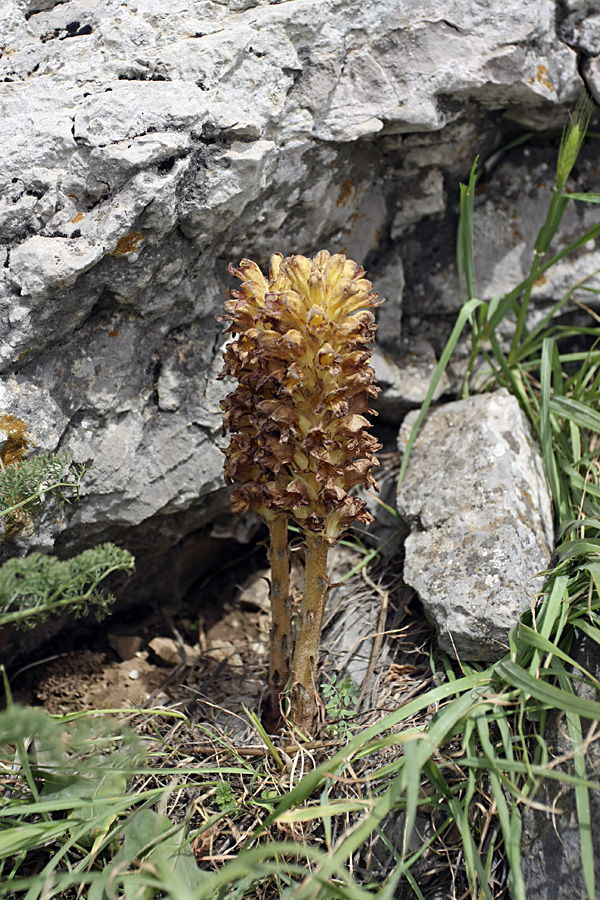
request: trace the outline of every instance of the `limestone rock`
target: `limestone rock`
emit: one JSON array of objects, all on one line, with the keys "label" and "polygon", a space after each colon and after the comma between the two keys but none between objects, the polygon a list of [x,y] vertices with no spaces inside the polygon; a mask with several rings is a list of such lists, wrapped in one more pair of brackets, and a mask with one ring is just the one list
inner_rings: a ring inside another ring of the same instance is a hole
[{"label": "limestone rock", "polygon": [[[420,406],[425,399],[437,362],[432,346],[425,338],[418,338],[411,340],[400,341],[401,350],[400,361],[396,362],[392,356],[377,346],[373,355],[372,364],[376,374],[378,384],[382,390],[382,396],[375,401],[374,406],[386,421],[397,422],[406,410]],[[445,372],[434,394],[434,400],[438,400],[449,388],[449,380]]]},{"label": "limestone rock", "polygon": [[[524,146],[507,156],[500,155],[489,160],[489,173],[483,177],[476,192],[474,218],[475,287],[477,296],[487,301],[517,286],[529,273],[537,234],[544,222],[556,169],[557,148]],[[538,278],[533,289],[534,304],[527,324],[532,326],[563,296],[585,276],[592,275],[586,286],[598,289],[600,282],[597,271],[600,267],[600,252],[596,241],[591,241],[584,252],[563,259]],[[412,296],[416,301],[426,297],[429,309],[439,313],[457,312],[465,301],[464,289],[457,279],[453,247],[449,243],[445,261],[438,257],[431,266],[428,254],[415,260],[416,278]],[[573,242],[598,221],[594,204],[572,201],[568,206],[552,245],[552,252],[557,252]],[[570,182],[570,191],[589,192],[596,181],[596,156],[593,149],[587,148],[581,154],[576,173]],[[593,294],[579,295],[585,302],[594,304]],[[413,280],[411,268],[405,260],[407,279]],[[419,312],[418,301],[408,312]],[[567,311],[572,312],[573,306],[568,304]]]},{"label": "limestone rock", "polygon": [[432,167],[423,178],[414,182],[399,199],[399,208],[394,217],[391,227],[391,235],[392,239],[398,238],[407,228],[426,217],[444,213],[446,206],[443,175],[440,169]]},{"label": "limestone rock", "polygon": [[[3,149],[0,195],[0,376],[11,388],[2,411],[22,416],[41,447],[67,449],[80,461],[94,461],[80,504],[68,509],[59,530],[63,551],[113,537],[131,540],[134,530],[144,529],[144,546],[169,531],[173,544],[228,511],[219,446],[219,400],[229,388],[215,379],[220,368],[221,326],[214,321],[232,285],[226,265],[247,256],[265,264],[273,251],[312,253],[324,247],[343,251],[364,265],[388,304],[381,309],[381,335],[393,367],[402,364],[401,301],[420,322],[437,315],[440,294],[451,297],[443,248],[453,246],[457,180],[466,177],[474,155],[494,150],[515,127],[557,127],[582,87],[576,48],[591,40],[585,10],[568,10],[578,31],[560,36],[555,0],[494,0],[476,7],[466,0],[447,0],[442,17],[437,2],[399,4],[393,0],[297,0],[293,4],[263,0],[173,0],[166,6],[152,0],[121,4],[113,0],[6,0],[0,8],[0,139]],[[399,395],[392,378],[388,394],[396,417]],[[50,441],[49,410],[56,411],[55,439]],[[418,281],[424,268],[428,276],[445,275],[438,283]],[[433,328],[432,345],[438,353],[441,335]]]},{"label": "limestone rock", "polygon": [[[422,128],[438,130],[452,120],[454,114],[441,102],[441,95],[459,95],[463,92],[482,100],[501,87],[508,88],[504,73],[509,69],[519,73],[512,88],[516,102],[533,92],[550,98],[567,89],[572,75],[572,61],[567,54],[552,54],[552,62],[547,58],[528,59],[521,42],[531,42],[535,33],[547,41],[553,42],[553,5],[540,3],[525,7],[517,0],[503,4],[502,12],[493,6],[479,7],[457,0],[444,5],[443,18],[436,2],[424,2],[417,8],[369,6],[361,18],[370,20],[372,39],[367,43],[350,40],[343,68],[328,101],[328,107],[319,124],[318,137],[329,140],[353,139],[378,132],[392,123],[396,131],[408,132]],[[406,59],[416,58],[422,61],[417,72],[406,64]],[[429,88],[423,90],[425,80]]]},{"label": "limestone rock", "polygon": [[[405,581],[417,591],[438,632],[441,647],[453,656],[473,661],[493,661],[505,655],[509,632],[544,581],[535,575],[548,567],[553,546],[552,508],[541,457],[526,420],[515,399],[505,389],[441,406],[429,414],[416,440],[397,500],[399,512],[413,528],[406,542]],[[401,430],[401,443],[405,445],[417,412],[408,415]]]},{"label": "limestone rock", "polygon": [[[585,69],[587,80],[596,102],[600,102],[600,58],[597,56],[589,58],[586,62]],[[600,29],[596,24],[596,31],[600,31]]]}]

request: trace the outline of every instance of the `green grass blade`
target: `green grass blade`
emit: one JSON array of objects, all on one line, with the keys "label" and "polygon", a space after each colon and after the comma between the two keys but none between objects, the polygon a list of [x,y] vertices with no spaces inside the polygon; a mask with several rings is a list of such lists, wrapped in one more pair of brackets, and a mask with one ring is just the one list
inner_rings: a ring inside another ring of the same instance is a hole
[{"label": "green grass blade", "polygon": [[581,427],[600,434],[600,412],[581,402],[570,398],[558,396],[553,396],[550,400],[550,410],[556,415],[572,421]]},{"label": "green grass blade", "polygon": [[470,827],[469,804],[470,797],[460,800],[456,797],[447,783],[438,767],[430,759],[424,767],[427,775],[432,784],[444,798],[452,815],[454,822],[460,833],[471,896],[482,896],[476,893],[476,883],[479,879],[481,891],[486,900],[492,900],[492,895],[485,876],[485,871]]},{"label": "green grass blade", "polygon": [[600,562],[597,563],[586,560],[582,567],[585,571],[590,573],[593,583],[599,598],[600,596]]},{"label": "green grass blade", "polygon": [[[371,810],[345,838],[333,855],[328,858],[319,871],[320,878],[329,879],[335,871],[339,870],[352,855],[369,837],[399,801],[407,785],[409,779],[415,779],[433,753],[449,738],[457,724],[466,715],[469,710],[482,702],[474,691],[468,691],[442,709],[425,734],[414,736],[409,733],[403,735],[404,740],[414,740],[416,746],[411,752],[411,772],[407,775],[403,772],[404,760],[399,761],[401,769],[399,774],[376,802]],[[305,889],[298,890],[294,900],[309,900],[313,895],[313,889],[310,878]],[[327,769],[332,772],[331,761]],[[274,815],[275,821],[277,817],[277,810]]]},{"label": "green grass blade", "polygon": [[478,157],[476,157],[472,167],[467,185],[460,184],[460,215],[457,242],[457,264],[459,279],[464,278],[466,286],[468,301],[473,300],[475,295],[474,260],[474,242],[473,238],[474,228],[473,222],[475,189],[478,176],[477,171]]},{"label": "green grass blade", "polygon": [[496,667],[497,674],[507,682],[516,687],[525,694],[533,697],[550,708],[563,709],[569,708],[582,717],[594,720],[600,720],[600,703],[574,695],[570,695],[560,688],[547,683],[543,680],[534,678],[527,672],[508,659],[504,659]]},{"label": "green grass blade", "polygon": [[551,419],[552,385],[552,360],[556,347],[554,339],[546,338],[543,342],[542,349],[540,375],[541,389],[541,400],[539,426],[539,436],[545,469],[555,506],[562,518],[565,511],[566,503],[564,496],[564,488],[559,473],[559,467],[555,458],[553,442],[553,431]]},{"label": "green grass blade", "polygon": [[556,644],[545,638],[540,634],[521,622],[518,627],[518,639],[546,655],[550,655],[559,659],[568,665],[577,666],[595,687],[600,691],[600,682],[592,675],[566,653]]},{"label": "green grass blade", "polygon": [[584,246],[588,241],[596,239],[600,234],[600,222],[588,229],[574,241],[539,267],[535,273],[529,275],[512,290],[505,295],[501,303],[499,303],[493,315],[487,320],[491,329],[496,329],[500,323],[513,309],[515,303],[524,291],[532,286],[536,278],[543,274],[562,259]]},{"label": "green grass blade", "polygon": [[270,737],[267,733],[255,712],[250,710],[242,704],[245,713],[251,725],[257,732],[281,771],[285,771],[285,765],[279,753],[275,747]]},{"label": "green grass blade", "polygon": [[600,203],[600,193],[581,193],[576,192],[572,193],[566,194],[564,196],[566,200],[572,200],[588,202],[593,203]]},{"label": "green grass blade", "polygon": [[[500,761],[494,749],[490,738],[488,717],[480,714],[477,718],[478,732],[483,753],[489,767],[488,774],[504,840],[505,848],[510,870],[511,896],[513,900],[525,900],[525,887],[520,864],[520,849],[521,821],[518,809],[514,804],[510,810],[504,793],[502,777],[502,766],[504,761]],[[509,753],[513,752],[509,741]]]},{"label": "green grass blade", "polygon": [[404,748],[404,763],[401,773],[402,788],[406,796],[406,803],[405,818],[402,848],[402,858],[405,859],[408,854],[408,850],[415,823],[418,806],[422,769],[419,758],[417,741],[408,741]]},{"label": "green grass blade", "polygon": [[556,549],[556,553],[560,561],[581,558],[585,558],[589,553],[597,557],[600,553],[600,538],[589,538],[584,540],[575,540],[567,541],[559,545]]}]

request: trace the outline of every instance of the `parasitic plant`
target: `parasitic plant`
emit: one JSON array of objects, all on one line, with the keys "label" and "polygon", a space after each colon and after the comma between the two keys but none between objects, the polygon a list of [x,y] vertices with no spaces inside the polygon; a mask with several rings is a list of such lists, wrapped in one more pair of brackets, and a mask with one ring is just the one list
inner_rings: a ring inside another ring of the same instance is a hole
[{"label": "parasitic plant", "polygon": [[[240,382],[221,404],[224,412],[223,432],[231,432],[231,443],[225,451],[225,477],[228,484],[238,483],[232,495],[232,510],[239,515],[253,510],[267,523],[270,533],[272,629],[267,703],[264,713],[265,724],[274,730],[281,720],[281,695],[289,685],[292,722],[303,731],[310,731],[316,711],[316,669],[319,641],[328,588],[327,551],[354,522],[372,522],[364,501],[348,494],[355,485],[377,487],[370,470],[379,464],[374,453],[381,447],[368,430],[369,401],[379,393],[370,361],[376,324],[372,309],[379,304],[363,269],[343,255],[321,251],[312,259],[297,255],[286,258],[274,253],[267,279],[255,262],[244,260],[230,271],[243,281],[239,291],[233,291],[221,319],[231,322],[228,332],[238,336],[225,347],[222,376],[232,376]],[[289,583],[288,523],[291,518],[302,528],[305,546],[304,587],[300,608],[292,623]]]}]

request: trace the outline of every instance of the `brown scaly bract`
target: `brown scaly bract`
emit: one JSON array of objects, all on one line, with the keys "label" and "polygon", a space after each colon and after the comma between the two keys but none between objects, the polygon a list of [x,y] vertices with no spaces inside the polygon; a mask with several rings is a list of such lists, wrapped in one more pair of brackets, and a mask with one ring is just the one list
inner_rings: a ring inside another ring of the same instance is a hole
[{"label": "brown scaly bract", "polygon": [[229,268],[243,283],[226,304],[223,319],[232,322],[228,332],[240,335],[226,347],[224,368],[220,377],[233,376],[240,384],[223,402],[224,417],[223,432],[231,431],[231,443],[226,451],[225,474],[227,483],[239,483],[232,495],[232,510],[239,514],[254,510],[269,522],[279,513],[291,514],[300,526],[332,543],[355,521],[372,522],[364,501],[348,495],[348,490],[359,484],[378,488],[370,470],[379,464],[374,454],[381,446],[368,431],[369,400],[380,392],[369,364],[376,325],[372,309],[379,304],[363,269],[343,255],[321,251],[312,259],[297,255],[284,259],[280,253],[272,256],[268,281],[254,262],[243,259],[238,269]]}]

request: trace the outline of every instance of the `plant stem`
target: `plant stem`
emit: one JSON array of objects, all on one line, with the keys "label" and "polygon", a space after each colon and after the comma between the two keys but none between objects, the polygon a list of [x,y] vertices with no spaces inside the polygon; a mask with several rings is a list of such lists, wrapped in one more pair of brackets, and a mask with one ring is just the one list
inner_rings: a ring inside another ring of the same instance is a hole
[{"label": "plant stem", "polygon": [[534,253],[534,258],[529,275],[529,281],[525,290],[519,307],[515,329],[508,357],[508,366],[514,366],[524,329],[536,273],[540,267],[542,257],[536,250]]},{"label": "plant stem", "polygon": [[272,617],[272,625],[270,637],[270,650],[268,692],[263,712],[263,724],[271,734],[277,731],[282,719],[280,703],[282,695],[288,682],[292,641],[289,578],[290,564],[288,545],[288,517],[284,515],[276,515],[268,522],[270,534],[270,547],[269,556],[271,569],[270,598]]},{"label": "plant stem", "polygon": [[316,712],[316,669],[320,636],[329,583],[327,576],[327,563],[328,545],[320,534],[308,532],[306,536],[306,550],[304,580],[304,592],[296,626],[296,638],[292,666],[292,681],[291,694],[293,723],[303,732],[310,732]]}]

